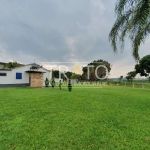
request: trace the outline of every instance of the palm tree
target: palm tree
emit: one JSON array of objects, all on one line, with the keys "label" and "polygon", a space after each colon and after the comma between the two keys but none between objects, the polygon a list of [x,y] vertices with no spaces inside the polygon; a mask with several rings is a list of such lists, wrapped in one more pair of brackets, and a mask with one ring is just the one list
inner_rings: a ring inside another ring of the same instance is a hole
[{"label": "palm tree", "polygon": [[124,46],[124,41],[126,36],[128,36],[132,44],[132,54],[135,59],[135,60],[139,60],[139,53],[138,55],[140,45],[145,42],[145,40],[148,36],[150,32],[150,0],[117,0],[116,7],[115,5],[115,10],[117,17],[117,18],[109,34],[109,39],[113,48],[114,52],[117,52],[117,41],[120,41],[121,43],[121,48],[125,47]]}]

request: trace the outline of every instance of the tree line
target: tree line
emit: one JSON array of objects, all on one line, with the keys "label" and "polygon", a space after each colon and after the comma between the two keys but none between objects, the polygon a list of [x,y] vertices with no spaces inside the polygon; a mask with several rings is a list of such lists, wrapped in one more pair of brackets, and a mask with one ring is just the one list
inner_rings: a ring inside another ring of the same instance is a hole
[{"label": "tree line", "polygon": [[[87,65],[87,66],[82,67],[82,75],[78,74],[74,73],[76,72],[71,72],[69,71],[65,73],[66,76],[70,79],[85,80],[93,81],[100,80],[96,77],[99,76],[97,77],[102,78],[106,77],[107,73],[105,68],[100,66],[105,66],[107,68],[108,72],[108,74],[111,70],[111,64],[108,62],[104,60],[100,59],[99,60],[95,60],[92,62],[88,64]],[[52,73],[52,77],[55,78],[59,78],[60,71],[58,70],[53,70]],[[66,77],[61,72],[61,78],[65,80],[66,80]]]},{"label": "tree line", "polygon": [[[127,73],[126,79],[130,82],[132,83],[133,82],[133,78],[134,80],[137,74],[141,75],[139,76],[144,76],[148,78],[148,79],[150,83],[150,55],[147,55],[145,56],[141,59],[139,61],[135,66],[135,67],[134,71],[131,71]],[[124,77],[122,76],[121,76],[122,78]],[[120,77],[119,79],[121,79]]]}]

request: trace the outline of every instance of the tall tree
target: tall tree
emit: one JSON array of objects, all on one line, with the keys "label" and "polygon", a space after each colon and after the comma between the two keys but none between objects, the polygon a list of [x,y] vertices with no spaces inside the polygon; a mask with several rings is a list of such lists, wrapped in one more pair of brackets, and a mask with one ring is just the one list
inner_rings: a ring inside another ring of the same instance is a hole
[{"label": "tall tree", "polygon": [[[83,73],[82,75],[82,79],[86,80],[87,78],[88,80],[88,73],[89,75],[89,80],[98,80],[98,79],[97,77],[98,75],[99,78],[104,78],[106,75],[106,69],[102,67],[98,67],[101,65],[105,66],[108,70],[109,73],[111,69],[111,67],[110,63],[109,63],[106,61],[99,59],[101,60],[94,60],[94,61],[90,63],[86,66],[82,68]],[[95,74],[96,68],[97,70],[98,71],[96,73]],[[89,67],[88,69],[88,66],[92,66],[94,67]],[[88,71],[89,69],[89,73]],[[96,74],[97,73],[97,76],[96,75]]]},{"label": "tall tree", "polygon": [[124,41],[127,34],[132,44],[132,53],[133,57],[137,60],[139,59],[139,46],[143,43],[144,43],[150,32],[150,0],[117,0],[116,7],[115,5],[115,10],[117,17],[117,18],[109,34],[109,39],[113,48],[114,52],[117,52],[117,44],[116,44],[118,40],[121,42],[121,46],[123,49],[124,45]]},{"label": "tall tree", "polygon": [[150,74],[150,55],[146,55],[146,56],[142,58],[139,62],[139,64],[135,65],[136,74],[137,73],[138,73],[142,76],[148,77]]}]

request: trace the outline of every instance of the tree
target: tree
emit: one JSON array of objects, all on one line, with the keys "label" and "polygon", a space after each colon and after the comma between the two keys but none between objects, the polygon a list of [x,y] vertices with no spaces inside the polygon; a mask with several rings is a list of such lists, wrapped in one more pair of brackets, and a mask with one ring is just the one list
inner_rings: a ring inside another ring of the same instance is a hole
[{"label": "tree", "polygon": [[148,77],[150,73],[150,55],[146,55],[146,56],[142,58],[139,62],[139,64],[135,65],[136,74],[137,73],[139,73],[141,77],[142,76]]},{"label": "tree", "polygon": [[132,72],[128,72],[126,78],[128,81],[129,82],[131,82],[132,83],[134,78],[135,78],[137,73],[134,71],[130,71]]},{"label": "tree", "polygon": [[[73,73],[68,71],[69,72],[65,72],[65,75],[66,75],[68,79],[70,79]],[[64,75],[64,74],[62,74],[62,78],[63,80],[67,80],[65,76]]]},{"label": "tree", "polygon": [[55,82],[54,77],[51,81],[52,88],[56,87],[55,86]]},{"label": "tree", "polygon": [[120,76],[119,78],[119,82],[121,82],[123,78],[123,76]]},{"label": "tree", "polygon": [[59,78],[59,70],[52,70],[52,77],[55,78]]},{"label": "tree", "polygon": [[[52,77],[55,78],[59,78],[59,74],[61,74],[61,78],[65,80],[66,80],[66,78],[63,73],[58,70],[52,70]],[[65,75],[70,79],[73,73],[68,71],[69,72],[65,72]]]},{"label": "tree", "polygon": [[19,63],[15,61],[16,62],[9,62],[4,65],[4,68],[9,68],[9,69],[17,67],[22,66],[22,64],[19,64]]},{"label": "tree", "polygon": [[68,72],[65,73],[68,78],[70,79],[73,73],[68,71]]},{"label": "tree", "polygon": [[139,59],[139,53],[138,55],[140,45],[145,42],[145,40],[148,36],[150,32],[150,0],[118,0],[115,7],[115,11],[117,16],[117,18],[109,34],[109,39],[113,48],[114,52],[117,52],[117,44],[116,44],[118,40],[121,42],[121,46],[123,49],[124,45],[124,41],[127,34],[132,44],[132,54],[136,61],[137,60]]},{"label": "tree", "polygon": [[61,79],[59,82],[59,88],[61,91],[61,85],[62,87]]},{"label": "tree", "polygon": [[45,82],[45,86],[48,87],[49,85],[49,81],[47,77],[46,76]]},{"label": "tree", "polygon": [[73,79],[81,79],[81,75],[80,74],[76,74],[74,72],[70,78]]},{"label": "tree", "polygon": [[[108,70],[109,73],[111,69],[111,67],[110,63],[109,63],[106,61],[99,59],[101,60],[94,60],[94,61],[90,63],[86,66],[82,68],[83,73],[82,75],[82,79],[87,80],[88,78],[88,73],[89,75],[89,80],[95,81],[99,79],[97,77],[98,76],[100,78],[104,78],[106,75],[106,69],[102,67],[98,67],[102,65],[105,66]],[[88,66],[92,66],[94,67],[89,67],[89,68],[88,70]],[[96,76],[96,72],[97,74],[97,76]],[[88,71],[89,69],[89,73]]]},{"label": "tree", "polygon": [[72,88],[71,81],[69,78],[68,87],[68,89],[71,93]]}]

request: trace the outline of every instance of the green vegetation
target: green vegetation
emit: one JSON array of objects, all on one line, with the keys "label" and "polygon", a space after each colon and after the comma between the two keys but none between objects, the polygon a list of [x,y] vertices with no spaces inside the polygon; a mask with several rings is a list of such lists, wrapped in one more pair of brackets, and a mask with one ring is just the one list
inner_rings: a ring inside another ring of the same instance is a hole
[{"label": "green vegetation", "polygon": [[143,57],[139,62],[139,64],[135,65],[136,74],[137,73],[138,73],[142,76],[144,76],[150,78],[148,77],[150,73],[150,55],[147,55]]},{"label": "green vegetation", "polygon": [[69,78],[68,86],[68,90],[71,91],[72,89],[71,80]]},{"label": "green vegetation", "polygon": [[54,77],[51,82],[52,89],[53,88],[55,87],[55,82]]},{"label": "green vegetation", "polygon": [[98,87],[92,88],[74,87],[73,92],[68,92],[67,86],[59,90],[59,87],[54,89],[48,88],[39,89],[33,88],[20,88],[0,89],[0,147],[1,150],[8,149],[15,149],[19,150],[26,149],[38,149],[42,150],[51,149],[73,150],[86,149],[93,149],[91,150],[104,149],[108,150],[117,149],[150,149],[150,96],[150,89],[141,89],[120,87],[102,86],[102,88]]},{"label": "green vegetation", "polygon": [[88,80],[95,81],[100,80],[97,78],[104,78],[106,77],[107,79],[107,73],[105,68],[101,66],[105,66],[107,68],[108,74],[111,70],[111,64],[108,62],[104,60],[100,59],[98,60],[94,60],[94,61],[90,63],[86,66],[82,68],[83,73],[82,76],[82,80]]},{"label": "green vegetation", "polygon": [[78,80],[79,78],[79,81],[82,77],[82,75],[74,73],[72,73],[72,77],[71,75],[70,79],[77,79]]},{"label": "green vegetation", "polygon": [[121,82],[123,78],[123,76],[120,76],[119,78],[119,82]]},{"label": "green vegetation", "polygon": [[139,47],[140,47],[142,43],[144,43],[146,39],[149,35],[150,21],[150,1],[148,0],[117,0],[115,8],[115,12],[117,17],[115,22],[111,30],[109,35],[109,39],[113,48],[114,52],[118,51],[117,50],[117,43],[121,42],[122,47],[123,49],[124,45],[125,37],[126,37],[131,41],[132,47],[132,53],[133,57],[137,60],[139,59]]},{"label": "green vegetation", "polygon": [[128,82],[132,83],[133,82],[133,78],[134,80],[137,74],[135,71],[130,71],[132,72],[128,72],[126,78],[128,81]]},{"label": "green vegetation", "polygon": [[62,84],[61,79],[59,82],[59,88],[61,91]]},{"label": "green vegetation", "polygon": [[45,86],[48,87],[49,85],[49,81],[47,77],[46,76],[45,82]]},{"label": "green vegetation", "polygon": [[[58,71],[60,70],[52,70],[52,77],[55,78],[59,78],[59,74],[60,74],[62,79],[65,80],[66,80],[66,78],[63,73],[63,72]],[[68,71],[69,72],[65,72],[65,74],[68,78],[72,78],[71,77],[73,73]]]},{"label": "green vegetation", "polygon": [[21,66],[23,65],[19,63],[15,61],[16,62],[9,62],[4,65],[4,69],[8,69],[7,68],[9,69]]}]

